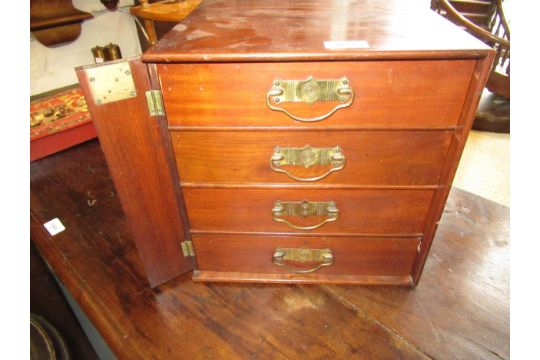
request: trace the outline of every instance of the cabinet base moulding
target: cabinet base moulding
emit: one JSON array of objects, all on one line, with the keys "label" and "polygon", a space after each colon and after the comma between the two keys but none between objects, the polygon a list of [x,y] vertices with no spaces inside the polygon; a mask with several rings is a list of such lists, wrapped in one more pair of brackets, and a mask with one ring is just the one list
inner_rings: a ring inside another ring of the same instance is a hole
[{"label": "cabinet base moulding", "polygon": [[203,271],[194,271],[192,279],[195,281],[214,282],[258,283],[282,283],[321,284],[363,285],[395,285],[412,287],[413,283],[410,275],[400,276],[360,276],[338,275],[318,275],[315,277],[307,275],[289,274],[265,274],[233,272]]}]

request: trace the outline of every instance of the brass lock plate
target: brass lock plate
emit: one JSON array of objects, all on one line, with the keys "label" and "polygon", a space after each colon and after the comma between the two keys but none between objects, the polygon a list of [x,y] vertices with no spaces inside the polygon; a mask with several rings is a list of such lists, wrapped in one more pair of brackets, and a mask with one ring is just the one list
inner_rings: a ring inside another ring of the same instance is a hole
[{"label": "brass lock plate", "polygon": [[129,63],[130,62],[125,61],[121,62],[101,65],[93,68],[89,68],[85,70],[87,77],[92,98],[96,105],[100,105],[114,102],[138,96],[136,90]]},{"label": "brass lock plate", "polygon": [[296,166],[301,166],[307,168],[318,165],[329,165],[338,166],[342,164],[345,158],[342,153],[341,148],[337,146],[332,148],[315,148],[308,145],[301,148],[285,147],[276,146],[272,158],[273,166],[278,167],[289,165]]},{"label": "brass lock plate", "polygon": [[[266,103],[269,109],[285,113],[289,117],[297,121],[304,122],[314,122],[321,121],[329,117],[340,109],[348,107],[353,103],[354,97],[354,92],[347,77],[336,79],[317,80],[310,76],[305,80],[285,80],[277,79],[273,81],[271,89],[267,92],[266,99]],[[316,102],[333,102],[337,103],[332,109],[325,113],[309,117],[298,116],[279,105],[285,102],[314,104]]]},{"label": "brass lock plate", "polygon": [[[311,202],[306,200],[299,202],[286,202],[277,200],[272,209],[272,216],[274,221],[287,224],[289,227],[300,230],[313,230],[319,228],[325,224],[331,222],[338,220],[340,213],[334,201],[322,202]],[[305,218],[310,216],[323,217],[326,218],[317,224],[309,225],[300,225],[292,223],[291,220],[283,217],[296,217]]]},{"label": "brass lock plate", "polygon": [[273,257],[278,258],[283,261],[292,261],[301,263],[312,262],[323,262],[325,263],[333,261],[333,255],[330,249],[319,249],[297,248],[277,248],[274,253]]},{"label": "brass lock plate", "polygon": [[[276,248],[272,256],[272,260],[275,265],[283,267],[292,273],[301,274],[307,274],[312,273],[320,269],[320,268],[329,266],[334,263],[334,257],[331,249],[319,249],[297,248]],[[303,263],[315,263],[315,265],[307,268],[304,267]],[[302,267],[293,266],[294,263],[302,264]]]},{"label": "brass lock plate", "polygon": [[276,201],[272,210],[275,217],[288,216],[302,217],[315,216],[325,216],[329,218],[339,217],[339,212],[334,201],[324,202],[313,202],[304,200],[300,202],[292,202]]},{"label": "brass lock plate", "polygon": [[310,76],[305,80],[284,80],[278,79],[274,80],[272,90],[276,91],[276,95],[271,98],[275,103],[290,102],[302,102],[310,104],[321,101],[337,101],[344,103],[350,99],[352,90],[349,84],[349,80],[345,77],[338,79],[331,79],[317,80]]}]

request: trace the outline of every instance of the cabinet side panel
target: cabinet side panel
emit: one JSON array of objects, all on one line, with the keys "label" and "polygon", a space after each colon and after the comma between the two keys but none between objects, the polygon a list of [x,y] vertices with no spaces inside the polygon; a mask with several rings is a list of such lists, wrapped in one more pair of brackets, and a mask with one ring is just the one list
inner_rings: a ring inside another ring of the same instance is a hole
[{"label": "cabinet side panel", "polygon": [[467,138],[472,126],[481,95],[488,77],[494,57],[494,52],[490,52],[488,56],[477,61],[468,89],[466,89],[467,93],[462,109],[458,125],[456,129],[448,151],[447,158],[440,177],[440,184],[442,185],[436,192],[434,196],[424,230],[424,235],[420,247],[420,251],[413,267],[412,277],[414,286],[418,283],[428,254],[447,200],[452,184]]},{"label": "cabinet side panel", "polygon": [[182,253],[180,244],[183,240],[185,231],[180,212],[174,181],[172,177],[168,155],[159,120],[149,115],[145,92],[151,89],[147,66],[137,59],[128,61],[136,90],[135,97],[99,105],[93,100],[87,71],[90,67],[77,69],[77,74],[91,113],[105,157],[136,243],[141,258],[144,264],[149,283],[153,288],[191,269],[192,265],[190,258],[185,258]]}]

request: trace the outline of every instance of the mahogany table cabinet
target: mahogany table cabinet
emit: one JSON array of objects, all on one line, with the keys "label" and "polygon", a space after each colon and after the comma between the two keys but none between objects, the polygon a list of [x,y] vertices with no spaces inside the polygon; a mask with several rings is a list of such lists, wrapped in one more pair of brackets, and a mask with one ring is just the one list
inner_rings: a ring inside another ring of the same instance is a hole
[{"label": "mahogany table cabinet", "polygon": [[192,269],[194,281],[210,281],[416,285],[419,280],[494,56],[493,50],[431,11],[411,11],[408,1],[353,0],[349,1],[305,0],[207,0],[138,59],[81,67],[77,71],[98,135],[151,286],[156,286]]}]

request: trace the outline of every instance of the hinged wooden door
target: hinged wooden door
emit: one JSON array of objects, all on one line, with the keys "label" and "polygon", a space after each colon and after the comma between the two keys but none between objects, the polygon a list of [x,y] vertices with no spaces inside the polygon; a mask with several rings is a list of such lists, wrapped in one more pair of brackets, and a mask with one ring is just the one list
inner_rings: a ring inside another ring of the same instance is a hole
[{"label": "hinged wooden door", "polygon": [[175,163],[163,112],[149,111],[148,95],[160,88],[152,65],[143,64],[138,58],[77,68],[77,74],[87,102],[108,165],[147,275],[150,286],[155,287],[193,268],[193,256],[184,256],[181,243],[190,240],[187,221]]}]

